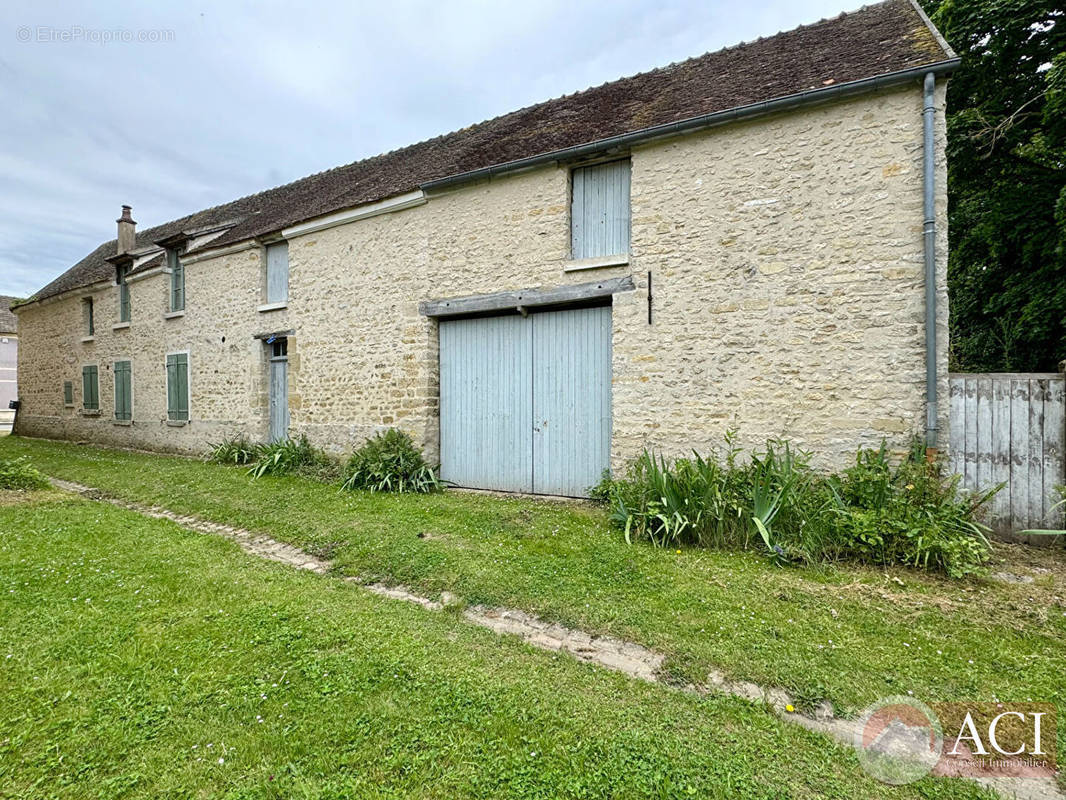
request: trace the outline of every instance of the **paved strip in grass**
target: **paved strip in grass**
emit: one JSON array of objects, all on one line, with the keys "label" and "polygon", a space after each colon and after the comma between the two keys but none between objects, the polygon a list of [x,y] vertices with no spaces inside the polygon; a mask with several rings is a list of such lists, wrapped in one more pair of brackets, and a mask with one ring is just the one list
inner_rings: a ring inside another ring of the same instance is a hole
[{"label": "paved strip in grass", "polygon": [[587,631],[639,642],[667,655],[666,669],[679,681],[700,683],[716,667],[732,678],[783,688],[808,708],[825,698],[847,713],[887,695],[912,693],[924,701],[1029,700],[1066,704],[1066,602],[1063,598],[1066,563],[1061,552],[1000,548],[1007,562],[995,568],[1033,574],[1032,584],[1010,584],[976,579],[952,581],[904,569],[837,567],[780,570],[754,554],[691,550],[679,553],[624,543],[599,508],[454,493],[426,497],[348,493],[299,477],[250,479],[240,470],[183,459],[13,438],[0,440],[0,455],[27,455],[46,473],[96,486],[116,496],[262,532],[329,559],[340,572],[408,587],[430,597],[449,590],[467,603],[516,608]]},{"label": "paved strip in grass", "polygon": [[435,613],[372,595],[348,583],[248,557],[233,542],[189,532],[172,523],[51,492],[29,496],[0,495],[0,791],[1,798],[280,797],[723,797],[907,797],[962,798],[988,796],[971,783],[927,779],[903,790],[880,785],[860,772],[854,754],[736,699],[696,697],[577,663],[470,626],[453,613]]}]

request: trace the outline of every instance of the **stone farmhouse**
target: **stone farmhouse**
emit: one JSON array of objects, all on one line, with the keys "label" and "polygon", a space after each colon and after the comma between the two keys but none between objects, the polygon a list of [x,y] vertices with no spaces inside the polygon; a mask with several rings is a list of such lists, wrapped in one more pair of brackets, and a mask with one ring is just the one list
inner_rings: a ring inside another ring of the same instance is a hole
[{"label": "stone farmhouse", "polygon": [[144,230],[124,205],[117,233],[17,309],[22,346],[17,433],[191,454],[235,433],[265,440],[305,434],[315,444],[343,454],[390,425],[407,430],[457,486],[581,496],[609,465],[616,469],[647,446],[668,455],[718,448],[730,428],[749,447],[783,434],[813,452],[819,465],[842,464],[863,444],[902,447],[917,433],[936,448],[946,419],[947,362],[945,81],[959,61],[912,0],[890,0],[835,18],[595,87]]}]

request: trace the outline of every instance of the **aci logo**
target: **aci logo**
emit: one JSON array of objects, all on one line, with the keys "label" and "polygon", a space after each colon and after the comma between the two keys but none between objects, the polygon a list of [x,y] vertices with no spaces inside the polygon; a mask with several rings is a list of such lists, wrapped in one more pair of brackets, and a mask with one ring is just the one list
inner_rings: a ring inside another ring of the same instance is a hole
[{"label": "aci logo", "polygon": [[867,709],[855,730],[854,741],[863,768],[873,777],[886,783],[900,785],[918,780],[928,774],[962,777],[1053,777],[1055,773],[1055,706],[1045,703],[943,703],[930,707],[910,697],[895,696],[880,701]]},{"label": "aci logo", "polygon": [[937,715],[924,704],[910,697],[896,696],[882,700],[869,707],[861,719],[855,733],[855,744],[863,769],[873,777],[888,784],[901,785],[918,780],[931,772],[940,759],[943,748],[943,735]]}]

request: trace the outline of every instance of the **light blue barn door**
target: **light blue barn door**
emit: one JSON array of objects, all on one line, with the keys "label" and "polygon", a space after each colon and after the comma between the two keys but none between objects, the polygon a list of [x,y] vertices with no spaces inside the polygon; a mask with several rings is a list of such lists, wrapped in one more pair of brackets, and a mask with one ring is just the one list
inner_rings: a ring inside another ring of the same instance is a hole
[{"label": "light blue barn door", "polygon": [[439,328],[440,368],[441,478],[460,486],[520,492],[532,492],[532,438],[530,434],[532,415],[532,331],[527,318],[508,316],[442,321]]},{"label": "light blue barn door", "polygon": [[586,497],[589,488],[599,482],[609,461],[611,413],[611,307],[596,307],[530,315],[533,326],[534,373],[533,378],[533,489],[534,493]]},{"label": "light blue barn door", "polygon": [[611,402],[611,311],[610,306],[534,314],[442,321],[440,327],[441,478],[456,485],[497,490],[580,496],[599,480],[609,461]]}]

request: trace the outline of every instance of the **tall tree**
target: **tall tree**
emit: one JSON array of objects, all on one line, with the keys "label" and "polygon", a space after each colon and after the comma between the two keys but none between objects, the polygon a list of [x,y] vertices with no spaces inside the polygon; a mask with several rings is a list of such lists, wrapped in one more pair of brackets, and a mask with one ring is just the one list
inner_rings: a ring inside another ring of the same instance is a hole
[{"label": "tall tree", "polygon": [[948,85],[949,284],[952,369],[963,371],[1051,371],[1066,354],[1066,9],[1060,0],[921,0],[922,5],[963,61]]}]

